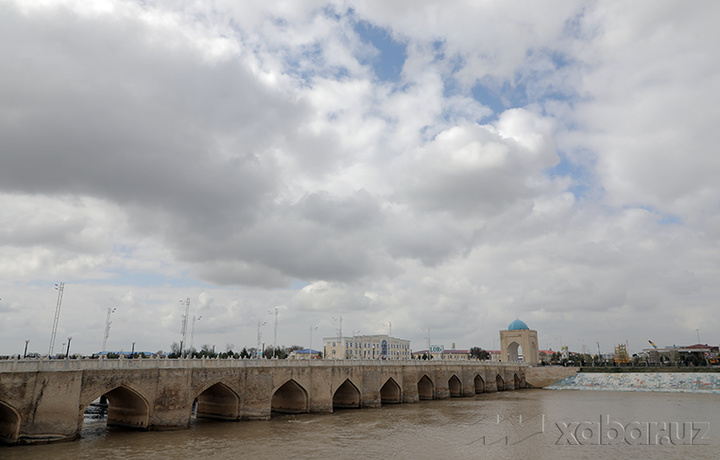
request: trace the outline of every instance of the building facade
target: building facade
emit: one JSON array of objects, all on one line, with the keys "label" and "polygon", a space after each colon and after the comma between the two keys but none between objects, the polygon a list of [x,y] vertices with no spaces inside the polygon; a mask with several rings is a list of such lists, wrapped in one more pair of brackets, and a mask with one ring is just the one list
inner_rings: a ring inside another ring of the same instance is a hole
[{"label": "building facade", "polygon": [[335,337],[323,338],[324,355],[326,359],[411,359],[410,341],[393,337],[386,335],[362,335],[364,336],[341,337]]}]

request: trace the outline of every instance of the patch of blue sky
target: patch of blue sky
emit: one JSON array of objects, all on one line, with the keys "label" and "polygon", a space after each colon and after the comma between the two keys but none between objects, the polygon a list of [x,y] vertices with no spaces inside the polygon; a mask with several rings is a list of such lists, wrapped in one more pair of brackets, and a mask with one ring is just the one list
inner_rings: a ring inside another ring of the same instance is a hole
[{"label": "patch of blue sky", "polygon": [[558,152],[561,159],[559,163],[553,167],[546,170],[546,174],[551,178],[560,177],[570,177],[572,185],[567,189],[574,195],[576,199],[581,199],[586,197],[590,190],[594,190],[593,180],[592,175],[586,167],[569,161],[564,153]]},{"label": "patch of blue sky", "polygon": [[287,288],[290,290],[300,290],[305,287],[311,284],[311,283],[296,279],[291,282],[289,287]]},{"label": "patch of blue sky", "polygon": [[492,111],[492,115],[484,118],[486,122],[495,121],[501,113],[508,109],[526,106],[528,102],[525,85],[521,83],[517,84],[512,84],[507,81],[500,85],[492,83],[478,83],[471,88],[471,94],[474,100]]},{"label": "patch of blue sky", "polygon": [[312,79],[324,69],[324,59],[322,47],[317,43],[312,45],[304,46],[300,54],[292,56],[288,56],[285,60],[286,70],[288,74],[294,77],[308,86],[312,84]]},{"label": "patch of blue sky", "polygon": [[661,219],[660,217],[659,223],[664,225],[673,224],[683,224],[682,220],[679,216],[671,214],[663,213]]},{"label": "patch of blue sky", "polygon": [[317,42],[316,44],[305,46],[300,54],[286,58],[285,60],[286,72],[290,75],[294,77],[304,85],[308,87],[313,84],[313,79],[317,76],[339,80],[347,77],[351,74],[346,67],[340,66],[329,66],[326,61],[323,48]]},{"label": "patch of blue sky", "polygon": [[406,44],[395,40],[387,29],[381,28],[374,25],[367,21],[361,20],[355,23],[354,29],[362,41],[371,45],[379,52],[373,56],[359,58],[362,64],[371,66],[377,78],[382,81],[391,82],[398,82],[407,56],[407,49]]},{"label": "patch of blue sky", "polygon": [[556,69],[561,69],[571,65],[572,61],[570,60],[568,54],[560,52],[556,50],[550,50],[545,53],[552,61]]},{"label": "patch of blue sky", "polygon": [[497,114],[501,113],[508,108],[499,93],[483,85],[477,85],[471,89],[472,97],[481,104],[491,109],[496,119]]},{"label": "patch of blue sky", "polygon": [[642,209],[651,213],[657,218],[657,222],[662,225],[670,225],[683,224],[682,219],[678,216],[674,214],[668,213],[661,211],[654,206],[646,205],[636,205],[634,206],[626,206],[622,209]]}]

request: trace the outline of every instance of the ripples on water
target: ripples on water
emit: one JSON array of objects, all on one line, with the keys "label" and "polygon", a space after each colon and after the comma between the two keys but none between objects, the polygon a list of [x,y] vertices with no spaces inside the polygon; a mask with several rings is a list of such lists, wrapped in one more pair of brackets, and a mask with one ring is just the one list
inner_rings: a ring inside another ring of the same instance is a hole
[{"label": "ripples on water", "polygon": [[[524,390],[480,395],[473,397],[384,406],[377,409],[341,410],[325,415],[306,414],[278,416],[269,421],[241,422],[226,422],[195,420],[189,430],[165,432],[136,432],[105,427],[105,419],[95,414],[86,414],[82,439],[70,443],[0,448],[0,459],[16,460],[115,459],[200,459],[204,460],[271,459],[469,459],[477,458],[512,459],[714,459],[718,459],[720,416],[718,395],[662,393]],[[590,446],[555,445],[561,433],[554,423],[563,422],[599,421],[603,413],[620,422],[710,422],[709,445],[669,446],[594,445]],[[515,432],[516,445],[506,445],[497,424],[498,418],[504,426],[517,423],[521,416],[532,435],[524,440]],[[544,415],[544,433],[533,429],[540,426]]]}]

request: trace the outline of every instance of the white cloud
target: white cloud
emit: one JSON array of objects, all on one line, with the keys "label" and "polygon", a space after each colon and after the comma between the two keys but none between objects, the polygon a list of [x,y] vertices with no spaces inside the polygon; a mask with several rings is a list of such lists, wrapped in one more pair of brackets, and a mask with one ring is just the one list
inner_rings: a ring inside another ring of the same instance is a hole
[{"label": "white cloud", "polygon": [[[0,314],[0,353],[18,353],[26,338],[41,344],[49,335],[55,300],[54,281],[68,282],[59,336],[73,335],[78,351],[98,350],[107,306],[119,306],[110,341],[115,349],[145,339],[142,349],[166,349],[179,338],[180,300],[190,295],[199,322],[195,344],[252,346],[268,309],[281,304],[280,342],[305,344],[311,324],[320,326],[316,337],[334,335],[332,316],[343,315],[346,331],[383,332],[392,321],[394,333],[423,348],[428,325],[435,343],[491,347],[498,331],[518,316],[539,330],[543,344],[601,341],[604,347],[628,339],[638,349],[651,337],[658,344],[692,342],[696,328],[707,329],[706,340],[717,344],[712,313],[718,294],[717,247],[720,236],[719,161],[714,153],[713,125],[720,105],[714,4],[542,3],[537,5],[417,2],[104,2],[3,2],[0,6],[0,59],[6,64],[0,77]],[[384,52],[354,28],[359,20],[383,30],[406,50],[397,81],[380,81],[373,66]]]}]

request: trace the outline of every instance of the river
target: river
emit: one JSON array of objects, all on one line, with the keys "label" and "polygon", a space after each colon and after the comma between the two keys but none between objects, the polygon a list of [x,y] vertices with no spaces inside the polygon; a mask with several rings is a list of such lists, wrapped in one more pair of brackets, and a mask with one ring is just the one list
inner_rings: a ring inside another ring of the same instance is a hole
[{"label": "river", "polygon": [[[717,459],[720,446],[720,396],[706,394],[639,392],[521,390],[477,395],[473,397],[419,402],[414,404],[386,405],[378,409],[341,410],[325,415],[306,414],[274,416],[270,421],[232,422],[196,420],[188,430],[165,432],[134,432],[106,427],[103,420],[86,418],[82,438],[74,442],[47,445],[0,447],[0,460],[124,459],[201,459],[205,460],[268,459],[470,459],[478,458],[515,459]],[[692,429],[687,438],[682,435],[682,428]]]}]

